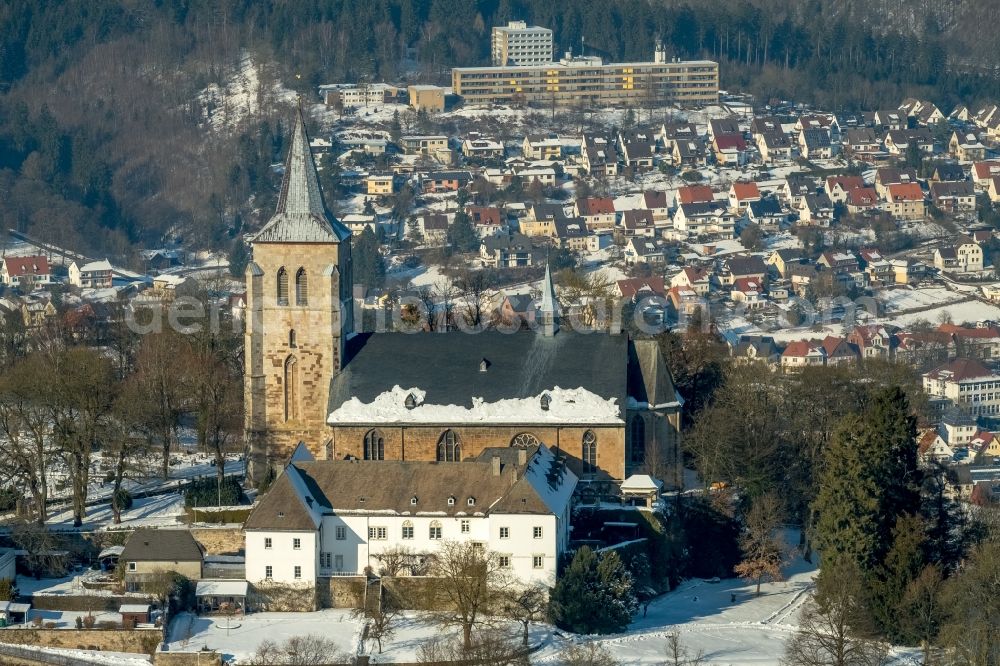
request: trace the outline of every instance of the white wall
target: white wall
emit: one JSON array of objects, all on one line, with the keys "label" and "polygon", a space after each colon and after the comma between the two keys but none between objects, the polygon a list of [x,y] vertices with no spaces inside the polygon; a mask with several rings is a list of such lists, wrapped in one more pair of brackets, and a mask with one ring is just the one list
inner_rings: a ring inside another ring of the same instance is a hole
[{"label": "white wall", "polygon": [[[317,532],[279,531],[268,532],[254,530],[246,532],[246,580],[253,582],[265,581],[266,566],[272,566],[272,581],[283,583],[314,583],[318,566]],[[294,574],[294,566],[301,566],[301,578],[295,579]],[[295,550],[293,539],[300,538],[300,548]],[[265,548],[265,538],[270,538],[272,542],[270,549]]]}]

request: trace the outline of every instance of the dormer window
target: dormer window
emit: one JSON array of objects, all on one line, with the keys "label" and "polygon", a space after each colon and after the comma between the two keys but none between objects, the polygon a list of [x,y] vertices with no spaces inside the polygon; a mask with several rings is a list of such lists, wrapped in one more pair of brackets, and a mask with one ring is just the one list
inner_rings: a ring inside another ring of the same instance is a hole
[{"label": "dormer window", "polygon": [[411,497],[410,502],[411,505],[415,505],[418,503],[418,499],[416,496],[412,496],[414,497]]},{"label": "dormer window", "polygon": [[475,504],[475,498],[473,497],[469,497],[467,501],[467,505],[470,506],[474,506]]},{"label": "dormer window", "polygon": [[284,512],[279,511],[277,515],[278,515],[278,518],[284,518]]},{"label": "dormer window", "polygon": [[547,393],[543,393],[540,399],[540,406],[543,411],[548,411],[551,403],[551,398]]},{"label": "dormer window", "polygon": [[479,371],[484,373],[487,372],[488,368],[490,364],[488,360],[484,358],[480,361],[479,367]]},{"label": "dormer window", "polygon": [[448,498],[447,502],[448,506],[454,506],[456,501],[454,496],[452,496]]},{"label": "dormer window", "polygon": [[417,402],[416,398],[413,393],[409,393],[405,399],[404,406],[408,409],[413,409],[417,406]]}]

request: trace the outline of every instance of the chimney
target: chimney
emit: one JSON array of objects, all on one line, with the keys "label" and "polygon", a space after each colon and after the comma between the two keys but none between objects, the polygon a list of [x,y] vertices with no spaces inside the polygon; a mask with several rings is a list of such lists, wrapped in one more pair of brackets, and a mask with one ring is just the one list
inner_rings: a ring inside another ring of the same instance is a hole
[{"label": "chimney", "polygon": [[492,455],[491,461],[492,475],[495,477],[499,477],[501,474],[501,459],[499,455]]},{"label": "chimney", "polygon": [[524,467],[527,462],[527,448],[517,448],[517,463],[519,467]]}]

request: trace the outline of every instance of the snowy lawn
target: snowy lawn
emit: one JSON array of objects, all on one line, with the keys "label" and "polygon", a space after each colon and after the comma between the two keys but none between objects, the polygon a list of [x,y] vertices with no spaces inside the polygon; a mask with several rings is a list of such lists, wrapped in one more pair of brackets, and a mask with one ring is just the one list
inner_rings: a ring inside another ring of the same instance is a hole
[{"label": "snowy lawn", "polygon": [[344,609],[327,609],[310,613],[283,613],[271,612],[253,613],[241,618],[233,618],[233,624],[240,627],[227,630],[225,626],[227,619],[222,616],[198,616],[188,613],[179,614],[171,623],[168,634],[168,651],[196,651],[205,647],[221,652],[225,658],[245,659],[254,653],[263,640],[270,640],[280,644],[293,636],[317,635],[336,643],[338,651],[352,655],[356,654],[361,637],[362,624],[351,616],[351,611]]},{"label": "snowy lawn", "polygon": [[24,647],[30,647],[31,650],[46,654],[59,656],[70,659],[85,659],[90,663],[97,663],[109,666],[149,666],[152,662],[151,657],[130,653],[55,648],[31,646],[20,646]]},{"label": "snowy lawn", "polygon": [[[88,507],[83,527],[92,529],[106,527],[168,526],[179,524],[184,513],[184,497],[176,493],[170,493],[147,498],[138,498],[133,501],[133,506],[122,514],[122,524],[117,526],[113,525],[113,514],[109,504]],[[69,529],[73,527],[73,515],[71,509],[66,509],[51,516],[47,523],[51,528],[62,529]]]}]

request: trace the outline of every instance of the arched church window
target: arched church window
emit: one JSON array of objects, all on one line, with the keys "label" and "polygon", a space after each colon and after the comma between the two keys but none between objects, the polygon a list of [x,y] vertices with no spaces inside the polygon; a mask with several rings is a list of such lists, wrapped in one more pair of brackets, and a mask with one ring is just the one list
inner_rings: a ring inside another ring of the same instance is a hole
[{"label": "arched church window", "polygon": [[437,461],[456,462],[461,460],[461,451],[459,437],[454,431],[449,429],[442,433],[438,441],[437,448]]},{"label": "arched church window", "polygon": [[308,291],[307,274],[304,268],[300,268],[296,273],[295,277],[296,305],[303,306],[308,304]]},{"label": "arched church window", "polygon": [[633,417],[630,426],[630,462],[635,465],[640,465],[645,463],[646,453],[645,423],[643,416],[637,415]]},{"label": "arched church window", "polygon": [[582,450],[583,474],[594,474],[597,469],[597,441],[595,433],[591,430],[587,430],[584,434],[582,440]]},{"label": "arched church window", "polygon": [[285,420],[293,420],[298,418],[298,372],[297,359],[293,356],[289,356],[286,360],[284,368],[284,394]]},{"label": "arched church window", "polygon": [[285,268],[281,267],[278,271],[277,276],[277,301],[278,305],[288,305],[288,274]]},{"label": "arched church window", "polygon": [[365,435],[364,442],[364,460],[384,460],[384,435],[378,430],[371,430]]},{"label": "arched church window", "polygon": [[529,446],[539,446],[539,441],[535,436],[530,433],[519,433],[510,442],[510,447],[518,447],[525,448]]}]

